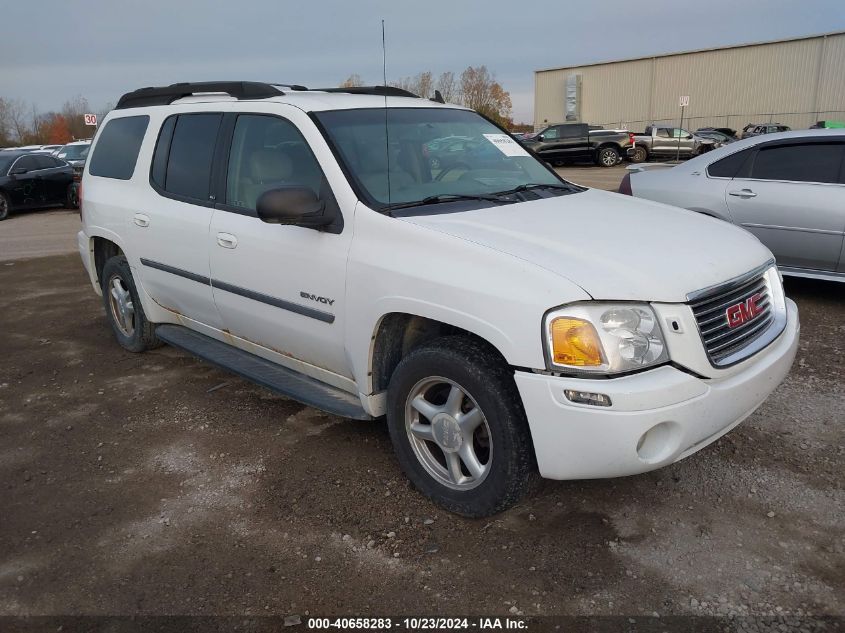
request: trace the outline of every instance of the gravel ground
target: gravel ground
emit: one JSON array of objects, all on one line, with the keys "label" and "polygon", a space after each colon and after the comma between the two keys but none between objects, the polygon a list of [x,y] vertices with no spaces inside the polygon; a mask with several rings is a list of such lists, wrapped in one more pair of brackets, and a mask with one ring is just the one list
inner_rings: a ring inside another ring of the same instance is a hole
[{"label": "gravel ground", "polygon": [[[807,615],[839,616],[831,626],[841,627],[845,610],[845,534],[842,414],[845,404],[845,312],[840,285],[788,279],[786,292],[799,303],[802,321],[802,345],[790,376],[760,409],[732,433],[691,458],[663,470],[631,478],[582,482],[546,482],[523,504],[491,520],[472,521],[445,514],[410,489],[395,463],[384,424],[343,421],[274,395],[166,347],[139,356],[125,352],[111,339],[99,300],[92,292],[75,253],[76,211],[51,211],[14,216],[0,225],[0,437],[0,631],[16,630],[5,616],[58,615],[299,615],[469,614],[543,616],[662,616],[656,630],[694,630],[692,616],[765,616],[772,620],[732,619],[736,630],[804,630]],[[624,169],[573,168],[558,170],[566,179],[615,191]],[[59,622],[24,620],[38,629],[56,631]],[[62,620],[63,630],[88,630],[88,621],[77,627]],[[20,260],[57,252],[73,255]]]},{"label": "gravel ground", "polygon": [[139,356],[124,351],[112,340],[103,312],[75,255],[0,264],[0,328],[3,352],[0,362],[0,615],[111,614],[322,615],[333,614],[716,615],[845,615],[842,411],[845,407],[845,313],[840,285],[789,281],[788,293],[799,302],[803,325],[801,351],[788,379],[758,411],[727,437],[679,464],[637,477],[579,482],[547,482],[519,506],[493,519],[472,521],[445,514],[408,487],[393,457],[384,423],[349,422],[318,412],[227,375],[167,346]]}]

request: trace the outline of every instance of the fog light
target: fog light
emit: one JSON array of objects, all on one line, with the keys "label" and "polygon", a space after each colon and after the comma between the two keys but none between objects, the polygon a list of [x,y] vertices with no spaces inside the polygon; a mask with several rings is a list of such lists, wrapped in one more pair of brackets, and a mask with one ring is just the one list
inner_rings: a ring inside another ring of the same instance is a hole
[{"label": "fog light", "polygon": [[572,402],[595,406],[602,406],[606,407],[611,406],[612,403],[609,397],[605,394],[581,391],[569,389],[565,389],[564,392],[566,398]]}]

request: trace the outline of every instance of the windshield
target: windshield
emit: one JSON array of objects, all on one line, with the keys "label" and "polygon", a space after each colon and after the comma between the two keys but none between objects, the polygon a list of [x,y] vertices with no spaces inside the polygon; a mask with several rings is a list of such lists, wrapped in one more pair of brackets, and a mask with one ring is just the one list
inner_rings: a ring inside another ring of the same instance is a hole
[{"label": "windshield", "polygon": [[316,114],[345,169],[375,208],[385,209],[479,197],[489,202],[493,195],[523,187],[539,187],[560,188],[562,193],[578,190],[560,179],[506,133],[473,111],[431,107],[421,108],[358,109],[320,112]]},{"label": "windshield", "polygon": [[68,145],[63,147],[57,154],[58,157],[67,160],[77,160],[85,158],[87,155],[90,147],[89,143],[85,145]]}]

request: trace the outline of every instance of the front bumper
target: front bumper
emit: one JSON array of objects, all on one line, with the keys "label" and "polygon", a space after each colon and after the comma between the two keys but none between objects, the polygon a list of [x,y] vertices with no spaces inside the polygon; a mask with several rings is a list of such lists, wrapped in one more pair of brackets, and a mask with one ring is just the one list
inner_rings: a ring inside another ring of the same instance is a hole
[{"label": "front bumper", "polygon": [[[725,378],[700,379],[670,365],[616,379],[591,379],[559,377],[520,371],[515,373],[515,379],[526,411],[541,476],[552,479],[587,479],[632,475],[655,469],[687,457],[724,435],[754,411],[788,374],[796,353],[800,328],[795,302],[787,300],[787,323],[783,333],[765,349],[742,363],[742,369]],[[565,388],[610,395],[612,407],[601,407],[571,403],[564,395]]]}]

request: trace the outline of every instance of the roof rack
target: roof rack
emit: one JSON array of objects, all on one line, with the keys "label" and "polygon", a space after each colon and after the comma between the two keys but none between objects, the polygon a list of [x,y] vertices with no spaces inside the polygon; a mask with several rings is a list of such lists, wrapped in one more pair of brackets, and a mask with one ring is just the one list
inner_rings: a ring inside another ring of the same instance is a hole
[{"label": "roof rack", "polygon": [[420,98],[419,96],[411,92],[397,87],[381,85],[312,89],[296,84],[269,83],[242,81],[230,82],[191,82],[177,83],[162,87],[146,87],[124,94],[119,100],[115,109],[121,109],[157,105],[167,105],[178,99],[200,93],[225,93],[239,100],[252,99],[261,99],[286,94],[278,88],[285,88],[295,91],[317,91],[333,93]]},{"label": "roof rack", "polygon": [[323,92],[357,94],[364,95],[393,96],[419,98],[419,96],[413,93],[403,89],[391,86],[375,85],[377,86],[361,86],[315,89]]},{"label": "roof rack", "polygon": [[[228,82],[192,82],[177,83],[162,87],[146,87],[124,94],[119,100],[115,109],[121,109],[144,106],[159,105],[167,105],[178,99],[198,93],[225,93],[239,100],[248,99],[261,99],[285,94],[273,85],[267,83],[242,81]],[[293,90],[301,87],[292,87]]]},{"label": "roof rack", "polygon": [[280,87],[287,88],[294,91],[308,91],[309,89],[305,86],[298,84],[290,84],[275,82],[268,82],[272,86],[276,86]]}]

